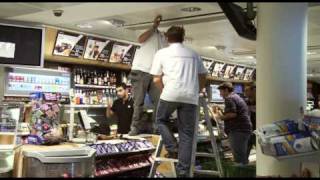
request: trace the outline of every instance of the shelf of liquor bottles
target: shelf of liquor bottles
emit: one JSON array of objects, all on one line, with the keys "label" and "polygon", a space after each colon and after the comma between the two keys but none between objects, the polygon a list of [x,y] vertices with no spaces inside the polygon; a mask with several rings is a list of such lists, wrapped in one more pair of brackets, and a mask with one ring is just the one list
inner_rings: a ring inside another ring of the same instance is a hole
[{"label": "shelf of liquor bottles", "polygon": [[[126,84],[131,84],[128,80],[128,73],[121,71],[116,72],[116,71],[101,69],[94,68],[96,69],[81,67],[75,67],[73,70],[73,85],[74,91],[72,95],[74,100],[73,99],[74,104],[79,105],[95,105],[106,104],[112,102],[117,98],[116,89],[116,83],[122,82]],[[129,92],[130,94],[130,88],[128,88]]]}]

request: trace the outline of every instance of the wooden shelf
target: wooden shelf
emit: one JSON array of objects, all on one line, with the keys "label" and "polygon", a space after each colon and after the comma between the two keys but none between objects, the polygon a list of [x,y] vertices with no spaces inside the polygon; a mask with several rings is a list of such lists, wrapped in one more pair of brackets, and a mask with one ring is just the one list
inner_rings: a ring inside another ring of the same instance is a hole
[{"label": "wooden shelf", "polygon": [[114,63],[110,63],[102,61],[93,60],[89,60],[81,58],[77,58],[60,56],[52,55],[58,30],[54,28],[52,28],[46,27],[45,36],[45,53],[44,58],[45,62],[51,62],[69,64],[84,65],[88,66],[103,67],[111,69],[116,69],[128,71],[131,69],[131,66],[126,64]]},{"label": "wooden shelf", "polygon": [[208,79],[206,80],[213,81],[218,81],[225,82],[240,83],[251,83],[254,81],[239,80],[227,79],[219,78],[207,75],[209,76],[205,77]]},{"label": "wooden shelf", "polygon": [[80,59],[68,57],[58,56],[49,55],[45,55],[45,61],[47,62],[51,62],[69,64],[84,65],[88,66],[103,67],[112,69],[116,69],[128,71],[131,69],[131,66],[126,64],[114,63],[109,63],[107,62],[94,60]]},{"label": "wooden shelf", "polygon": [[83,88],[98,89],[117,89],[115,87],[111,86],[106,86],[94,85],[80,84],[75,84],[74,86],[78,88]]},{"label": "wooden shelf", "polygon": [[94,176],[96,177],[101,177],[108,176],[112,176],[128,172],[138,170],[149,167],[151,167],[152,164],[151,163],[147,165],[146,165],[133,168],[129,168],[125,170],[121,170],[117,172],[108,173],[99,175]]}]

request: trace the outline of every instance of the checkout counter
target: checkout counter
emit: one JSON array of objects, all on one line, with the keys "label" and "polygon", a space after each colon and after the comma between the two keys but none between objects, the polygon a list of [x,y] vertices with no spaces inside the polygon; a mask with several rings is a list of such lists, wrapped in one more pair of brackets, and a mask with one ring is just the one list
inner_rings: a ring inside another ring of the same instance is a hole
[{"label": "checkout counter", "polygon": [[80,129],[77,129],[78,141],[68,139],[68,130],[63,136],[67,138],[58,144],[54,145],[38,145],[28,144],[27,141],[29,135],[23,127],[23,104],[2,104],[0,111],[1,115],[0,152],[0,177],[94,177],[117,176],[124,174],[140,170],[144,170],[144,175],[147,176],[151,163],[151,156],[154,151],[159,139],[158,135],[141,135],[136,137],[120,136],[115,133],[113,128],[110,130],[110,134],[104,136],[104,140],[98,139],[97,135],[94,131],[99,124],[93,117],[89,117],[86,110],[82,110],[74,114],[80,122]]}]

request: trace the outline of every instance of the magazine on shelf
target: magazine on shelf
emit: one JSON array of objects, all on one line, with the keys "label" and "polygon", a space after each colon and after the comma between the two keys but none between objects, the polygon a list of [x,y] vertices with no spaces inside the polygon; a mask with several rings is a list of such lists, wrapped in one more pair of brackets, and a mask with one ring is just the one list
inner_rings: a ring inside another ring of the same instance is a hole
[{"label": "magazine on shelf", "polygon": [[58,31],[56,40],[53,52],[53,55],[56,55],[70,57],[74,57],[78,58],[83,56],[85,43],[86,40],[86,36],[79,34],[61,31]]},{"label": "magazine on shelf", "polygon": [[96,60],[107,61],[109,60],[113,44],[115,42],[107,39],[98,38],[94,37],[88,37],[86,45],[86,47],[84,55],[84,59]]}]

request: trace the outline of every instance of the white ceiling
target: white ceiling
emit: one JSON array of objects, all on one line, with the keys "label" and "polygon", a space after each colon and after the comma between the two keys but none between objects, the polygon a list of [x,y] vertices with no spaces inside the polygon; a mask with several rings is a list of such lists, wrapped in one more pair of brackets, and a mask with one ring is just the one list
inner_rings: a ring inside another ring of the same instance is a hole
[{"label": "white ceiling", "polygon": [[[0,19],[32,22],[64,28],[99,35],[136,42],[138,35],[151,25],[153,18],[158,14],[162,14],[164,20],[159,29],[165,31],[171,24],[183,24],[186,30],[187,39],[186,44],[194,49],[204,56],[224,60],[234,61],[238,63],[252,64],[256,60],[247,56],[255,52],[256,42],[239,37],[229,22],[216,2],[208,3],[140,3],[136,2],[128,3],[104,3],[100,2],[98,3],[0,3]],[[318,46],[317,49],[320,49],[320,7],[320,3],[309,3],[308,46]],[[320,69],[320,50],[315,50],[318,54],[309,56],[313,63],[310,62],[309,71],[313,69]],[[112,19],[118,19],[125,22],[125,27],[116,27],[106,24],[105,20],[110,20]],[[180,10],[186,7],[199,7],[202,11],[194,12],[184,12]],[[88,23],[92,25],[93,29],[80,29],[75,25],[84,23]],[[52,12],[53,9],[61,9],[65,11],[61,17],[55,17]],[[208,46],[225,46],[224,50],[215,50]],[[234,56],[232,52],[245,55],[239,56]],[[245,8],[246,3],[236,3]],[[199,16],[197,17],[189,17],[191,16]]]}]

